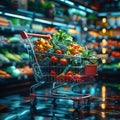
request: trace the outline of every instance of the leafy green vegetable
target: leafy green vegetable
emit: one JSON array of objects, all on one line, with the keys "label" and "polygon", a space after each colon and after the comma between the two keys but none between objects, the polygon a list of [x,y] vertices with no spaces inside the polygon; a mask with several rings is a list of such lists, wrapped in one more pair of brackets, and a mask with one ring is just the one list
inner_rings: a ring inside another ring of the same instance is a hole
[{"label": "leafy green vegetable", "polygon": [[61,30],[57,31],[59,32],[53,34],[52,39],[53,40],[51,40],[53,45],[56,45],[60,43],[64,45],[68,45],[72,44],[73,40],[73,39],[70,34],[66,34],[65,31]]},{"label": "leafy green vegetable", "polygon": [[81,56],[83,57],[87,57],[88,58],[94,56],[92,50],[87,49],[83,51]]}]

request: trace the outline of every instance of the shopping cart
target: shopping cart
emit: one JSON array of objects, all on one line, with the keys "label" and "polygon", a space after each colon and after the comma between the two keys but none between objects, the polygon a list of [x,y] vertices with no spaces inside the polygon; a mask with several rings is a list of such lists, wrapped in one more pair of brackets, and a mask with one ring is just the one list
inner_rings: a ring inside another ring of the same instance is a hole
[{"label": "shopping cart", "polygon": [[[36,105],[36,98],[39,97],[48,97],[54,99],[54,100],[57,99],[61,98],[62,99],[68,99],[79,102],[82,100],[87,100],[92,96],[89,94],[83,93],[76,91],[78,92],[75,92],[76,86],[82,85],[86,85],[95,80],[95,78],[97,71],[97,65],[93,64],[85,64],[87,63],[94,60],[95,61],[99,60],[96,58],[81,58],[83,57],[69,55],[52,53],[50,52],[36,51],[35,48],[34,40],[31,39],[31,35],[33,37],[38,37],[42,38],[51,39],[51,35],[47,35],[28,33],[27,33],[23,31],[20,33],[22,38],[23,38],[28,52],[30,56],[30,61],[31,61],[35,79],[35,84],[31,86],[30,91],[31,105],[32,107]],[[48,83],[52,83],[52,85],[49,96],[41,95],[36,93],[36,89],[41,86],[46,84]],[[65,58],[67,61],[67,65],[64,65],[53,63],[52,64],[50,60],[51,56],[55,56],[59,61],[61,58]],[[71,91],[72,92],[67,92],[67,93],[63,91],[62,92],[58,90],[61,87],[67,86],[65,85],[70,85]],[[70,75],[73,74],[74,72],[74,75]],[[69,72],[73,71],[72,72],[72,73]],[[68,73],[70,74],[65,74]]]}]

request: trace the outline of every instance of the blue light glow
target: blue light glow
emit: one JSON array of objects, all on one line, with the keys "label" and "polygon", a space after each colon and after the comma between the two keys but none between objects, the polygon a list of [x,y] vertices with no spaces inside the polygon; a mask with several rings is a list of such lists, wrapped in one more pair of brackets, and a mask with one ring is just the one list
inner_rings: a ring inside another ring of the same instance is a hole
[{"label": "blue light glow", "polygon": [[19,15],[8,13],[4,13],[4,15],[12,17],[14,17],[27,20],[32,20],[32,18],[27,17]]},{"label": "blue light glow", "polygon": [[68,25],[69,28],[75,28],[75,26],[73,25]]},{"label": "blue light glow", "polygon": [[86,8],[86,7],[79,5],[78,7],[83,10],[87,9]]},{"label": "blue light glow", "polygon": [[84,16],[86,16],[86,12],[82,11],[79,11],[80,14]]},{"label": "blue light glow", "polygon": [[67,27],[67,25],[62,23],[57,22],[53,22],[53,26],[54,25],[60,26]]},{"label": "blue light glow", "polygon": [[87,8],[86,11],[90,13],[91,13],[95,12],[91,9]]},{"label": "blue light glow", "polygon": [[48,24],[52,24],[52,22],[50,21],[41,19],[35,18],[34,21],[44,23]]},{"label": "blue light glow", "polygon": [[70,5],[74,5],[74,3],[68,0],[65,0],[65,4],[66,3]]},{"label": "blue light glow", "polygon": [[91,95],[94,95],[95,93],[95,88],[93,87],[91,87],[90,92]]}]

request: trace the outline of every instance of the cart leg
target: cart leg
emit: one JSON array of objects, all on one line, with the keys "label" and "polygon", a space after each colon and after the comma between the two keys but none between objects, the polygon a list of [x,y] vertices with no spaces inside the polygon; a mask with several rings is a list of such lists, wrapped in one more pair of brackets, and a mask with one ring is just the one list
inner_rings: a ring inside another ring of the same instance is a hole
[{"label": "cart leg", "polygon": [[53,108],[53,109],[56,108],[57,104],[56,103],[56,98],[53,98],[52,102]]},{"label": "cart leg", "polygon": [[36,94],[35,92],[36,88],[40,87],[43,83],[39,82],[40,83],[35,84],[30,87],[30,106],[31,104],[30,109],[31,115],[32,115],[36,114],[37,110],[36,107],[37,103],[37,99]]},{"label": "cart leg", "polygon": [[46,82],[39,82],[35,84],[30,87],[30,93],[34,94],[36,89],[37,88],[44,84]]},{"label": "cart leg", "polygon": [[30,112],[32,116],[36,114],[37,110],[36,108],[37,102],[36,95],[34,94],[30,94]]},{"label": "cart leg", "polygon": [[91,102],[90,98],[89,98],[85,100],[85,105],[84,110],[87,112],[85,113],[90,113],[90,106]]}]

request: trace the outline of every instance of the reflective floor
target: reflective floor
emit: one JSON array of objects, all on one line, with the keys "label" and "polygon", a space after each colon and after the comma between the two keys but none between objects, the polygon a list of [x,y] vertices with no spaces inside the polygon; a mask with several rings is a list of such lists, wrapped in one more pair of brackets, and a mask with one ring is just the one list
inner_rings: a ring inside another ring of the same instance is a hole
[{"label": "reflective floor", "polygon": [[[39,89],[36,91],[37,95],[40,94],[47,96],[43,98],[41,97],[37,97],[37,102],[36,109],[31,109],[30,104],[30,97],[26,94],[14,94],[0,98],[0,120],[120,120],[120,85],[118,84],[103,83],[95,82],[95,83],[84,86],[76,86],[77,92],[78,93],[83,93],[92,95],[89,100],[89,103],[81,100],[80,102],[76,102],[68,98],[69,99],[62,99],[59,97],[56,99],[50,98],[48,97],[50,92],[51,85],[46,86],[40,90]],[[70,92],[70,86],[63,86],[65,87],[61,87],[58,89],[58,93],[63,94],[71,93]]]}]

